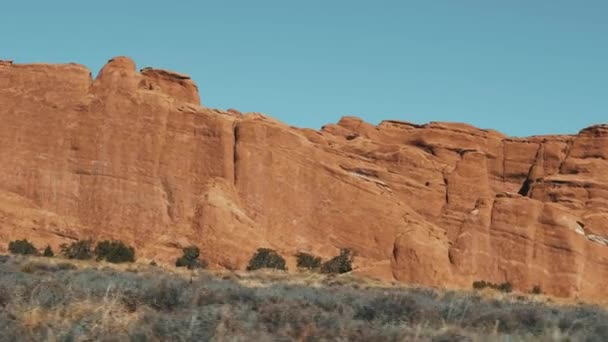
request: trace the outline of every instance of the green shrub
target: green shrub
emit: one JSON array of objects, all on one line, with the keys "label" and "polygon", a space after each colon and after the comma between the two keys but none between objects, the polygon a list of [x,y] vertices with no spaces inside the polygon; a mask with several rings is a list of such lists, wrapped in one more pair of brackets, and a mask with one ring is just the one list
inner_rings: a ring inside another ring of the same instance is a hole
[{"label": "green shrub", "polygon": [[9,244],[9,249],[10,253],[14,254],[31,255],[36,255],[38,252],[34,245],[26,239],[22,239],[24,240],[19,240],[11,241]]},{"label": "green shrub", "polygon": [[301,252],[296,255],[297,259],[297,267],[299,268],[312,269],[316,269],[320,268],[321,264],[321,258],[307,253],[306,253]]},{"label": "green shrub", "polygon": [[199,259],[200,251],[198,247],[194,246],[183,248],[183,256],[177,259],[175,263],[176,267],[186,267],[189,269],[206,268],[207,264],[203,261]]},{"label": "green shrub", "polygon": [[44,249],[43,254],[44,257],[54,257],[54,254],[50,246],[51,245],[46,245],[48,246]]},{"label": "green shrub", "polygon": [[340,254],[322,264],[321,269],[321,273],[337,274],[349,272],[352,270],[352,264],[354,256],[352,250],[348,249],[341,249]]},{"label": "green shrub", "polygon": [[486,288],[490,288],[496,290],[507,293],[512,292],[512,285],[510,282],[506,282],[499,284],[495,284],[490,282],[482,281],[474,281],[472,285],[474,289],[478,290]]},{"label": "green shrub", "polygon": [[499,290],[499,291],[508,293],[512,292],[512,284],[509,282],[504,282],[495,287],[495,289]]},{"label": "green shrub", "polygon": [[538,295],[542,294],[542,290],[540,286],[539,285],[535,285],[535,287],[534,285],[531,291],[532,294]]},{"label": "green shrub", "polygon": [[92,240],[81,240],[71,243],[70,245],[64,244],[60,245],[61,252],[66,258],[70,259],[85,260],[93,258],[93,253],[91,249],[92,244]]},{"label": "green shrub", "polygon": [[97,243],[94,252],[97,260],[105,260],[112,263],[133,262],[135,261],[135,251],[133,247],[125,245],[122,241],[110,241],[106,240]]},{"label": "green shrub", "polygon": [[286,270],[286,266],[285,259],[281,256],[275,251],[271,249],[265,248],[259,248],[250,260],[247,270],[250,271],[265,268],[269,268],[282,270]]},{"label": "green shrub", "polygon": [[474,289],[482,289],[487,287],[491,284],[484,281],[474,281],[472,285]]}]

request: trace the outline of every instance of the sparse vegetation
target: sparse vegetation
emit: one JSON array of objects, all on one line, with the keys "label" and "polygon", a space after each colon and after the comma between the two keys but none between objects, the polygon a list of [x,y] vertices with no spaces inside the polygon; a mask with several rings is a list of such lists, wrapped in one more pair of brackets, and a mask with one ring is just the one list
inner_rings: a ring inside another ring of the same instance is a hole
[{"label": "sparse vegetation", "polygon": [[531,291],[531,294],[538,295],[542,294],[542,290],[540,286],[539,285],[535,285],[535,287],[534,285]]},{"label": "sparse vegetation", "polygon": [[320,268],[321,264],[321,258],[313,255],[311,254],[301,252],[296,255],[297,261],[297,267],[303,269],[315,270]]},{"label": "sparse vegetation", "polygon": [[275,251],[271,249],[265,248],[259,248],[256,252],[251,259],[247,268],[248,271],[251,271],[264,268],[277,269],[282,270],[286,270],[286,264],[285,259],[281,256]]},{"label": "sparse vegetation", "polygon": [[475,281],[472,285],[474,289],[479,290],[486,288],[489,288],[497,290],[503,292],[508,293],[512,292],[512,285],[510,282],[506,282],[498,284],[490,283],[492,282],[480,281]]},{"label": "sparse vegetation", "polygon": [[383,285],[345,275],[328,276],[307,273],[261,272],[226,273],[229,277],[217,277],[206,271],[194,271],[186,276],[142,263],[128,266],[137,269],[137,273],[120,271],[127,266],[109,265],[99,268],[97,263],[33,257],[12,257],[0,264],[0,321],[3,340],[37,340],[202,341],[214,340],[257,341],[291,340],[314,341],[549,341],[604,341],[608,333],[608,312],[600,307],[582,304],[574,306],[541,303],[538,297],[496,293],[496,298],[474,292],[441,291],[432,289]]},{"label": "sparse vegetation", "polygon": [[338,274],[349,272],[352,270],[352,264],[354,256],[352,250],[348,249],[341,249],[340,254],[322,264],[321,269],[321,273]]},{"label": "sparse vegetation", "polygon": [[178,267],[186,267],[189,269],[206,268],[206,263],[199,258],[200,254],[199,248],[195,246],[191,246],[189,247],[183,248],[183,255],[177,259],[175,265]]},{"label": "sparse vegetation", "polygon": [[484,281],[474,281],[472,285],[473,289],[479,290],[488,287],[488,283]]},{"label": "sparse vegetation", "polygon": [[44,250],[42,255],[45,257],[54,257],[54,253],[51,248],[50,245],[47,245],[47,246]]},{"label": "sparse vegetation", "polygon": [[68,245],[69,244],[63,244],[60,246],[61,252],[63,256],[69,259],[86,260],[93,258],[92,244],[92,240],[81,240],[72,243]]},{"label": "sparse vegetation", "polygon": [[9,242],[9,249],[10,253],[14,254],[29,255],[36,255],[38,252],[34,245],[26,239],[22,239],[24,240],[17,240]]},{"label": "sparse vegetation", "polygon": [[509,282],[506,282],[499,284],[497,288],[496,289],[502,292],[504,292],[508,293],[512,292],[512,284]]},{"label": "sparse vegetation", "polygon": [[94,252],[97,260],[105,260],[112,263],[133,262],[135,261],[135,251],[133,247],[125,245],[122,241],[110,241],[106,240],[97,243]]}]

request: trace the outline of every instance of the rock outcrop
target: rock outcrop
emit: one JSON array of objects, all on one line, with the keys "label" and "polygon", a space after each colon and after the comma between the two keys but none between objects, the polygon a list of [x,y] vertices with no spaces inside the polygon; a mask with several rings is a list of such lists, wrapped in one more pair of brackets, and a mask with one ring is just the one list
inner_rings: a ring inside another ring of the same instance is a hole
[{"label": "rock outcrop", "polygon": [[423,125],[387,120],[375,126],[351,116],[317,130],[294,128],[258,113],[244,113],[201,107],[197,87],[187,75],[145,67],[138,73],[134,62],[126,57],[112,58],[94,80],[89,69],[77,64],[56,65],[0,63],[0,250],[5,250],[9,240],[28,238],[41,247],[48,243],[53,247],[77,239],[119,239],[136,246],[139,258],[171,262],[185,245],[197,244],[212,267],[243,269],[255,249],[270,246],[287,257],[289,268],[295,269],[294,255],[301,250],[328,258],[347,246],[356,252],[355,272],[391,280],[446,287],[470,287],[472,281],[511,282],[517,290],[528,291],[537,284],[550,294],[588,299],[608,299],[608,256],[608,125],[591,126],[574,135],[515,138],[463,124],[434,122]]}]

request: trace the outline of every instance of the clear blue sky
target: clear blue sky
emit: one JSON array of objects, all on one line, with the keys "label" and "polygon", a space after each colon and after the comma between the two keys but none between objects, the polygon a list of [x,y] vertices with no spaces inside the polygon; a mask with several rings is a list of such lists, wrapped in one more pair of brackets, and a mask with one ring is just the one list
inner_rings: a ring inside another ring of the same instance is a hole
[{"label": "clear blue sky", "polygon": [[0,5],[0,59],[13,59],[17,62],[77,62],[87,65],[95,73],[112,56],[126,55],[135,59],[139,67],[151,66],[171,69],[191,75],[199,86],[203,104],[212,107],[264,112],[292,125],[317,128],[350,113],[373,123],[388,118],[415,122],[442,121],[466,122],[485,128],[494,128],[512,135],[573,133],[590,124],[608,122],[608,0],[531,0],[487,1],[448,0],[394,1],[323,0],[289,1],[285,0],[147,1],[40,1],[14,0]]}]

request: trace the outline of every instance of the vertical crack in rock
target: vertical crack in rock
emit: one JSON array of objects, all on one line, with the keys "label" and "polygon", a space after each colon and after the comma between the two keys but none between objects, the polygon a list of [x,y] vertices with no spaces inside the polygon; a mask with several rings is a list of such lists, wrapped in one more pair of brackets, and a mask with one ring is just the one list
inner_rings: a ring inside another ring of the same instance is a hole
[{"label": "vertical crack in rock", "polygon": [[453,248],[451,245],[450,248],[448,250],[448,260],[450,264],[451,265],[455,265],[456,261],[455,262],[453,252]]},{"label": "vertical crack in rock", "polygon": [[449,204],[449,200],[448,183],[448,176],[444,170],[443,174],[443,178],[445,186],[445,202],[444,206],[446,206]]},{"label": "vertical crack in rock", "polygon": [[166,198],[166,212],[168,216],[171,220],[173,222],[175,222],[175,211],[174,207],[175,201],[173,190],[172,190],[170,185],[166,178],[163,177],[162,181],[161,179],[162,188]]},{"label": "vertical crack in rock", "polygon": [[502,148],[502,184],[503,188],[505,187],[506,175],[506,157],[507,159],[506,150],[506,142],[504,138],[501,142]]},{"label": "vertical crack in rock", "polygon": [[238,121],[235,121],[233,125],[233,178],[233,184],[236,188],[237,178],[237,170],[238,156],[237,152],[238,142],[238,136],[239,132]]},{"label": "vertical crack in rock", "polygon": [[490,235],[492,235],[491,234],[490,230],[493,224],[494,220],[494,214],[497,198],[496,196],[495,196],[491,206],[490,209],[490,216],[488,226],[488,231]]},{"label": "vertical crack in rock", "polygon": [[568,160],[572,147],[574,143],[574,138],[571,138],[569,139],[564,152],[564,157],[561,162],[558,168],[558,172],[561,174],[563,174],[563,169],[562,171],[565,162]]},{"label": "vertical crack in rock", "polygon": [[532,179],[533,175],[533,171],[538,162],[539,162],[539,158],[543,158],[542,147],[543,149],[543,144],[539,143],[535,157],[534,161],[531,165],[528,171],[528,174],[522,185],[519,190],[518,193],[519,194],[526,197],[528,196],[531,186],[534,181],[534,179]]}]

